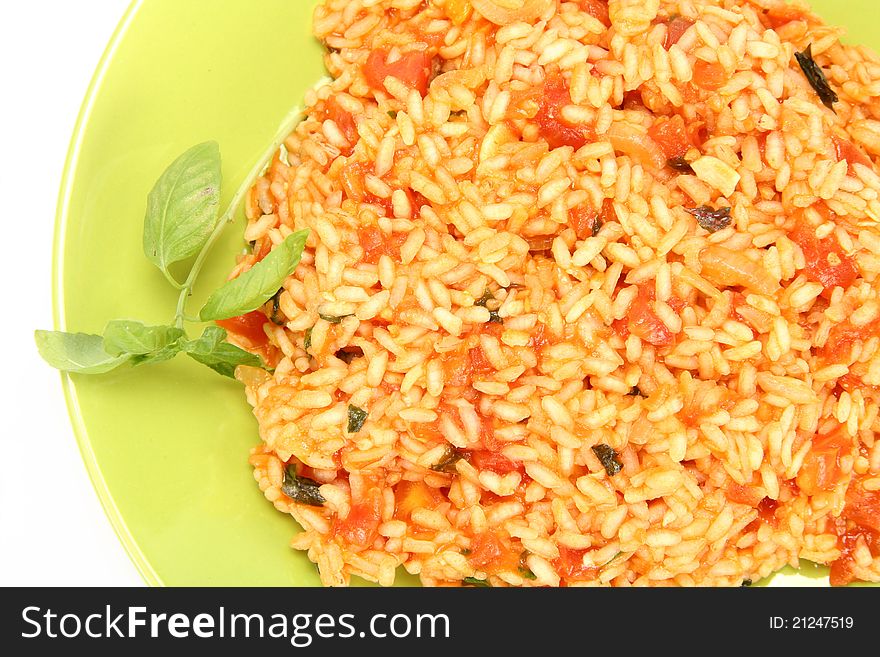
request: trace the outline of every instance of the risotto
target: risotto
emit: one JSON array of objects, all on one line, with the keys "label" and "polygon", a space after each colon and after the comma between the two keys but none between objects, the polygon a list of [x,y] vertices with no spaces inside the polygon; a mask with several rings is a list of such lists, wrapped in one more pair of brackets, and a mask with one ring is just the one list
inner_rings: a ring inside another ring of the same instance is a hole
[{"label": "risotto", "polygon": [[247,270],[294,230],[311,231],[301,263],[267,306],[222,324],[236,343],[264,357],[274,371],[238,367],[263,440],[249,457],[260,488],[279,511],[292,515],[303,529],[291,542],[317,564],[324,585],[346,585],[353,575],[390,586],[400,566],[427,585],[552,586],[611,585],[739,586],[805,559],[831,566],[831,584],[880,579],[880,303],[880,180],[874,162],[880,154],[880,59],[866,48],[840,43],[841,29],[825,25],[803,5],[763,0],[326,0],[315,10],[313,32],[325,45],[329,82],[307,94],[305,115],[248,196],[246,238],[253,246],[231,275]]}]

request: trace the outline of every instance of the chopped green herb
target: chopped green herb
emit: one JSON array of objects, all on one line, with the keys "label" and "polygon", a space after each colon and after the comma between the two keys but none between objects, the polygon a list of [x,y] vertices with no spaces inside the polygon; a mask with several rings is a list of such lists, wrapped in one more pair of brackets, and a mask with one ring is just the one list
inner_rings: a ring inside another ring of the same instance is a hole
[{"label": "chopped green herb", "polygon": [[690,163],[683,157],[675,157],[677,158],[672,158],[667,161],[667,166],[677,172],[681,173],[690,174],[694,173]]},{"label": "chopped green herb", "polygon": [[503,324],[503,319],[498,312],[497,306],[495,309],[489,307],[490,302],[496,301],[495,297],[492,294],[487,288],[479,299],[473,303],[474,305],[484,307],[489,311],[489,323],[496,323]]},{"label": "chopped green herb", "polygon": [[472,554],[472,550],[466,548],[461,550],[460,553],[463,556],[468,556]]},{"label": "chopped green herb", "polygon": [[686,211],[696,217],[698,224],[710,233],[714,233],[725,228],[731,224],[732,220],[730,207],[723,207],[716,210],[706,204],[695,208],[685,208]]},{"label": "chopped green herb", "polygon": [[306,352],[311,348],[311,340],[313,328],[309,327],[304,333],[303,347]]},{"label": "chopped green herb", "polygon": [[490,301],[494,300],[494,297],[487,287],[484,292],[480,298],[474,302],[474,305],[483,307],[487,307],[487,305]]},{"label": "chopped green herb", "polygon": [[622,469],[622,465],[618,458],[618,453],[613,448],[606,444],[600,444],[592,447],[592,450],[600,461],[609,476],[613,476],[619,473]]},{"label": "chopped green herb", "polygon": [[359,347],[350,347],[338,350],[335,354],[335,357],[343,361],[344,363],[349,364],[355,359],[363,356],[363,350]]},{"label": "chopped green herb", "polygon": [[464,453],[456,448],[447,445],[446,451],[440,461],[429,468],[435,472],[453,473],[457,472],[456,467],[456,463],[464,457]]},{"label": "chopped green herb", "polygon": [[594,237],[598,235],[601,230],[603,223],[598,216],[593,219],[591,230],[591,235]]},{"label": "chopped green herb", "polygon": [[492,586],[485,580],[481,580],[474,577],[467,577],[462,580],[462,584],[466,586],[479,587],[488,588]]},{"label": "chopped green herb", "polygon": [[318,314],[320,318],[324,320],[331,324],[340,324],[344,318],[352,315],[348,315],[336,316],[323,314],[319,312]]},{"label": "chopped green herb", "polygon": [[296,474],[294,465],[288,465],[284,473],[284,477],[281,489],[284,494],[295,502],[311,506],[322,506],[326,501],[319,491],[320,484],[313,480]]},{"label": "chopped green herb", "polygon": [[368,412],[350,404],[348,407],[348,426],[347,424],[348,433],[352,434],[359,432],[362,428],[368,416]]},{"label": "chopped green herb", "polygon": [[643,398],[647,397],[640,389],[638,386],[633,386],[633,387],[629,393],[626,394],[629,396],[634,396],[643,397]]},{"label": "chopped green herb", "polygon": [[753,583],[751,579],[744,579],[741,584],[741,586],[746,587],[751,587]]},{"label": "chopped green herb", "polygon": [[397,111],[391,110],[392,111],[388,111],[387,113],[390,118],[395,119],[397,118]]},{"label": "chopped green herb", "polygon": [[286,324],[284,315],[280,311],[280,296],[284,289],[285,288],[280,288],[272,298],[272,310],[269,318],[271,322],[279,326]]},{"label": "chopped green herb", "polygon": [[795,57],[801,69],[822,102],[829,110],[835,111],[832,104],[839,101],[838,95],[831,87],[824,72],[813,59],[810,45],[802,52],[796,52]]},{"label": "chopped green herb", "polygon": [[534,572],[531,571],[527,564],[527,557],[531,554],[527,551],[524,551],[521,555],[519,560],[518,569],[518,573],[525,579],[529,580],[533,580],[538,579]]}]

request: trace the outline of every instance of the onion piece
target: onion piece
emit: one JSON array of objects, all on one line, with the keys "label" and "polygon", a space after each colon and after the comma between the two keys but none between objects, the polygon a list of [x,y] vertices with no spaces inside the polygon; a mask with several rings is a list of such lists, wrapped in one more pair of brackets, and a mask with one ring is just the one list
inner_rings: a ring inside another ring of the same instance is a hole
[{"label": "onion piece", "polygon": [[494,24],[502,26],[520,22],[531,23],[543,15],[551,7],[555,7],[557,0],[471,0],[471,4],[478,13]]},{"label": "onion piece", "polygon": [[743,254],[718,245],[711,245],[699,253],[699,260],[702,266],[701,275],[717,285],[730,287],[741,286],[762,295],[771,296],[779,290],[780,286],[759,262],[754,261]]},{"label": "onion piece", "polygon": [[444,89],[459,84],[469,89],[474,90],[481,86],[486,80],[486,76],[484,72],[481,68],[473,68],[471,69],[458,69],[446,72],[439,75],[431,81],[431,89]]},{"label": "onion piece", "polygon": [[657,170],[662,170],[666,165],[667,159],[661,147],[648,134],[646,130],[630,124],[617,122],[612,124],[608,131],[608,138],[615,150],[631,157],[638,163],[644,166],[647,165]]}]

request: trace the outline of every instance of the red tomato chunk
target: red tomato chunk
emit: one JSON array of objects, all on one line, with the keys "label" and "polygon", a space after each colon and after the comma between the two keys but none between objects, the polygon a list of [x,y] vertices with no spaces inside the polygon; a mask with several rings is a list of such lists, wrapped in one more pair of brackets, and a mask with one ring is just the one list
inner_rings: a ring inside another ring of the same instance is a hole
[{"label": "red tomato chunk", "polygon": [[551,77],[546,80],[539,110],[535,118],[538,125],[540,134],[547,142],[551,149],[567,146],[578,149],[596,137],[592,126],[571,124],[562,117],[562,108],[571,103],[571,99],[569,89],[565,81],[560,77]]},{"label": "red tomato chunk", "polygon": [[834,146],[836,158],[839,161],[847,160],[849,173],[852,173],[854,164],[861,164],[868,167],[872,167],[872,163],[869,157],[851,142],[834,134],[832,140]]},{"label": "red tomato chunk", "polygon": [[386,255],[396,262],[400,262],[400,248],[407,238],[406,233],[393,233],[387,236],[377,225],[358,229],[358,242],[364,252],[363,262],[376,265],[382,255]]},{"label": "red tomato chunk", "polygon": [[261,312],[256,310],[249,313],[239,316],[223,320],[216,321],[217,325],[225,329],[228,333],[245,339],[254,347],[265,346],[268,342],[268,338],[262,327],[267,323],[267,317]]},{"label": "red tomato chunk", "polygon": [[403,55],[398,59],[389,62],[389,52],[383,49],[379,49],[371,52],[363,68],[363,72],[370,87],[378,91],[386,91],[384,84],[386,77],[398,78],[405,85],[417,90],[423,96],[427,95],[428,86],[433,64],[432,59],[427,52],[410,52]]},{"label": "red tomato chunk", "polygon": [[857,266],[852,259],[847,255],[834,236],[830,235],[821,239],[817,238],[813,229],[803,224],[798,224],[790,235],[791,239],[801,247],[805,260],[805,267],[804,272],[809,279],[821,283],[828,292],[837,286],[847,287],[855,281],[859,273]]},{"label": "red tomato chunk", "polygon": [[629,310],[626,326],[627,334],[634,334],[644,341],[658,347],[669,347],[675,342],[675,335],[662,321],[653,309],[652,304],[654,295],[652,286],[645,285],[639,288],[639,293]]},{"label": "red tomato chunk", "polygon": [[805,459],[797,477],[797,484],[807,495],[813,495],[819,492],[832,490],[839,481],[841,476],[840,457],[846,454],[852,446],[852,441],[841,427],[831,433],[823,436],[814,435],[811,448]]},{"label": "red tomato chunk", "polygon": [[706,62],[698,59],[693,68],[693,81],[695,85],[707,91],[716,91],[726,84],[727,80],[727,75],[723,67],[718,62]]},{"label": "red tomato chunk", "polygon": [[684,156],[692,145],[682,116],[676,115],[670,118],[662,117],[657,120],[648,131],[649,136],[659,145],[668,159],[672,159]]},{"label": "red tomato chunk", "polygon": [[346,542],[362,548],[366,548],[373,544],[379,537],[378,528],[381,521],[381,510],[382,494],[378,488],[373,488],[369,490],[366,499],[353,504],[347,517],[343,520],[337,519],[334,527],[335,533]]}]

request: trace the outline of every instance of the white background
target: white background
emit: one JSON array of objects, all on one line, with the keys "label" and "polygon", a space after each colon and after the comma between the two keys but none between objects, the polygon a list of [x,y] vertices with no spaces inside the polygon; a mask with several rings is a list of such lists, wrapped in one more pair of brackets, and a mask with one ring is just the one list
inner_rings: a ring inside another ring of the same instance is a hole
[{"label": "white background", "polygon": [[96,65],[129,0],[47,0],[19,2],[0,0],[0,221],[3,227],[3,254],[0,258],[2,371],[0,383],[0,586],[33,586],[144,585],[105,516],[82,462],[68,418],[58,375],[38,359],[32,337],[34,328],[52,328],[51,261],[55,207],[66,153],[79,108]]}]

